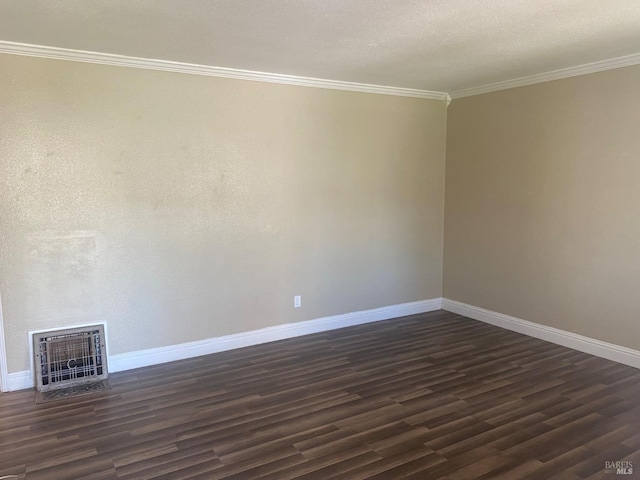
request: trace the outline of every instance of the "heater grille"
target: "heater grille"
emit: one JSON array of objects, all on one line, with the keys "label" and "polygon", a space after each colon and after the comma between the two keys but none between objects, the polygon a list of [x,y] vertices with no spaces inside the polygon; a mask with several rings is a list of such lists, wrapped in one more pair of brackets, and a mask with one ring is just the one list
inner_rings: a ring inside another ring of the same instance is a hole
[{"label": "heater grille", "polygon": [[100,325],[87,327],[52,331],[33,334],[33,340],[37,380],[37,390],[43,391],[74,386],[82,383],[102,380],[107,378],[107,365],[105,351],[105,344],[104,327]]}]

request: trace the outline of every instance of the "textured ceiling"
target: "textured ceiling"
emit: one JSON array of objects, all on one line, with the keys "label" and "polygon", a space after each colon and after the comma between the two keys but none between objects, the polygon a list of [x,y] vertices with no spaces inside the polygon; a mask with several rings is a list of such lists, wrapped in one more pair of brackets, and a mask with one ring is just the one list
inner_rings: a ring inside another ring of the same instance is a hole
[{"label": "textured ceiling", "polygon": [[640,0],[374,0],[0,0],[0,40],[291,75],[448,92],[632,54],[640,53]]}]

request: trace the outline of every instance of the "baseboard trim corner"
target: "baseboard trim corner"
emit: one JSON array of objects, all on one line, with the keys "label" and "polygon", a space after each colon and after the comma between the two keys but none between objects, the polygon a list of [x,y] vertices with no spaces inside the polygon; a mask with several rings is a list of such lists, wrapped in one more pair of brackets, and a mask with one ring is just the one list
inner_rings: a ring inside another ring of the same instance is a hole
[{"label": "baseboard trim corner", "polygon": [[640,351],[551,327],[503,314],[454,300],[442,298],[442,309],[480,321],[556,344],[633,367],[640,368]]}]

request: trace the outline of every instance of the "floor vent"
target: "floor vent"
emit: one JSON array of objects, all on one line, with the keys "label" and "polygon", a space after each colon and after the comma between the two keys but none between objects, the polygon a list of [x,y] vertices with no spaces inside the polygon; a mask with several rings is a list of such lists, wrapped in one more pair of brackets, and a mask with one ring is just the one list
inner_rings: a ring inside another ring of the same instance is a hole
[{"label": "floor vent", "polygon": [[33,338],[34,363],[36,371],[37,390],[43,392],[51,390],[66,388],[90,382],[97,382],[106,379],[108,374],[107,365],[104,328],[101,324],[95,326],[34,333]]}]

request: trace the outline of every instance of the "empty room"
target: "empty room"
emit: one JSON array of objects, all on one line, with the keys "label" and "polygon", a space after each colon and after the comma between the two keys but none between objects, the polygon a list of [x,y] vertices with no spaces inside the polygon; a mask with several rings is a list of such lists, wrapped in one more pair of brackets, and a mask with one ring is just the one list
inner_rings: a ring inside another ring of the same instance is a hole
[{"label": "empty room", "polygon": [[288,479],[561,480],[640,478],[640,4],[635,0],[597,1],[397,0],[0,0],[0,480]]}]

